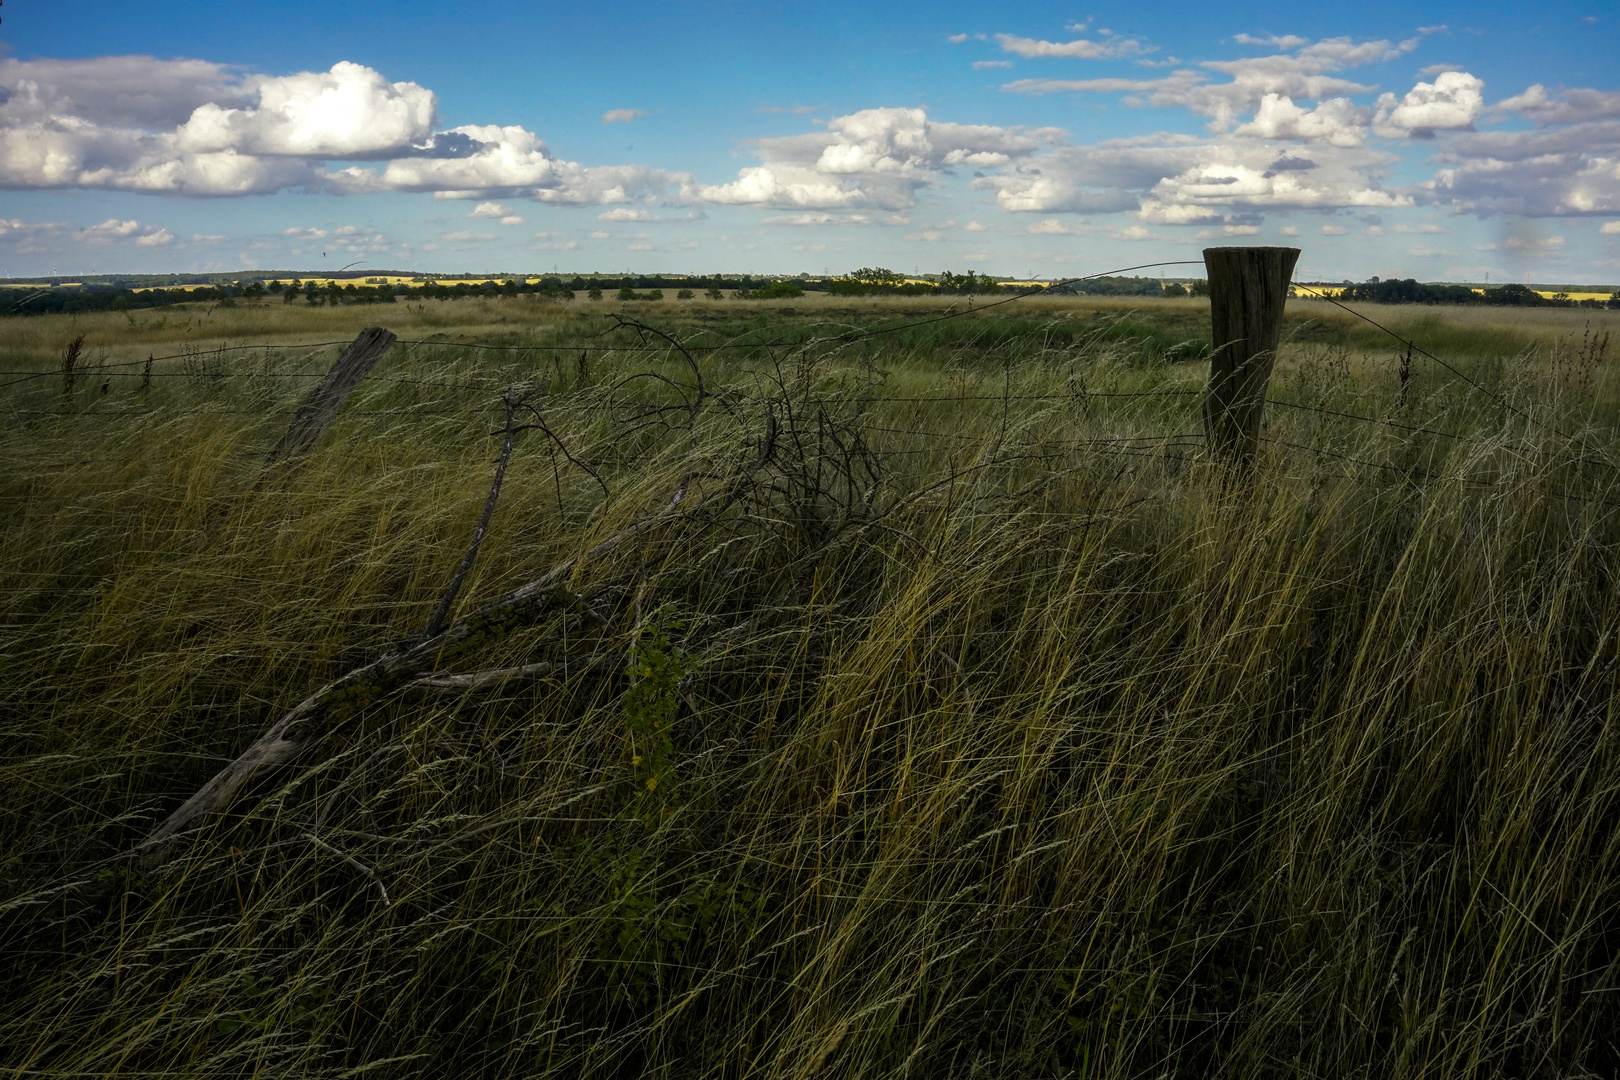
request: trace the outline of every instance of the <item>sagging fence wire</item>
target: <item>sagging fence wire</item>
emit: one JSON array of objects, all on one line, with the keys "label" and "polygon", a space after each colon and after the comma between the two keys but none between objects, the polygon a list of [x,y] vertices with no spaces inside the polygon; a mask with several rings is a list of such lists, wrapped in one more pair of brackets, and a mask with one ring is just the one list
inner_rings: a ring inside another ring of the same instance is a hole
[{"label": "sagging fence wire", "polygon": [[[1173,260],[1136,265],[1062,280],[1035,292],[1019,293],[959,311],[949,311],[943,315],[896,326],[875,328],[865,331],[849,331],[835,335],[795,342],[729,342],[710,345],[683,343],[680,348],[704,352],[737,349],[797,348],[826,343],[848,343],[946,321],[1098,278],[1114,276],[1135,270],[1180,265],[1202,265],[1202,260]],[[507,345],[441,340],[397,340],[394,344],[472,349],[490,351],[545,352],[623,352],[623,346],[553,345],[528,344]],[[347,341],[229,346],[98,366],[98,374],[111,367],[130,367],[177,359],[193,359],[199,356],[256,349],[313,349],[348,345]],[[10,372],[26,378],[0,384],[0,389],[34,378],[61,374],[57,371]],[[290,373],[281,377],[320,377],[320,373]],[[608,330],[625,328],[622,322]],[[140,378],[140,373],[123,373]]]},{"label": "sagging fence wire", "polygon": [[[1080,438],[1066,440],[1038,439],[997,440],[991,435],[871,425],[862,428],[869,433],[925,439],[936,444],[997,442],[1000,450],[1010,455],[1002,463],[1066,457],[1082,452],[1097,456],[1130,457],[1189,464],[1205,459],[1165,453],[1169,449],[1203,448],[1205,440],[1204,432],[1183,432],[1178,434]],[[1490,489],[1500,486],[1496,481],[1438,473],[1416,466],[1373,461],[1329,447],[1263,435],[1260,441],[1319,458],[1330,459],[1389,474],[1431,482],[1457,482],[1469,487]],[[887,459],[941,454],[940,444],[930,447],[873,447],[873,452]],[[455,416],[460,410],[380,410],[355,416]],[[1276,401],[1309,412],[1379,424],[1386,422],[1331,410]],[[1576,502],[1620,506],[1620,502],[1564,491],[1554,496]],[[1390,422],[1395,427],[1460,439],[1457,435]],[[263,415],[260,410],[212,410],[213,415]],[[40,468],[60,469],[87,464],[89,460],[71,463],[53,463]],[[1350,474],[1339,472],[1322,474],[1349,482],[1358,478]],[[53,412],[33,415],[61,416]],[[832,403],[837,399],[822,399],[822,403]],[[1182,397],[1184,392],[1169,392]]]},{"label": "sagging fence wire", "polygon": [[1556,427],[1537,420],[1529,413],[1520,409],[1499,395],[1495,394],[1454,366],[1361,312],[1320,291],[1294,282],[1292,287],[1322,299],[1366,322],[1410,350],[1437,364],[1500,407],[1512,412],[1532,424],[1566,439],[1575,438]]},{"label": "sagging fence wire", "polygon": [[[1125,392],[1078,390],[1065,393],[1016,394],[870,395],[864,399],[869,407],[887,404],[950,404],[970,402],[1084,402],[1092,400],[1139,400],[1201,397],[1204,391],[1193,389]],[[1418,424],[1360,414],[1268,396],[1267,403],[1293,410],[1457,441],[1467,441],[1468,436]],[[1143,436],[1080,439],[1054,445],[1049,439],[1040,445],[1077,449],[1124,443],[1202,443],[1205,435],[1201,432],[1164,436]],[[1402,472],[1428,479],[1442,479],[1439,475],[1410,467],[1365,461],[1329,448],[1267,438],[1270,443],[1387,471]],[[155,408],[114,412],[63,412],[51,410],[13,410],[14,416],[105,421],[151,416],[165,410]],[[466,410],[420,407],[353,411],[345,414],[346,422],[379,420],[399,416],[449,416],[463,414]],[[486,393],[496,386],[369,375],[365,381],[441,387],[462,392]],[[977,441],[984,436],[911,428],[869,426],[870,431],[938,440]],[[213,409],[200,410],[215,416],[263,415],[263,409]],[[845,398],[813,397],[805,399],[805,405],[824,407],[848,402]],[[926,449],[884,449],[885,454],[913,455],[932,453]],[[1613,468],[1611,463],[1580,456],[1576,461]],[[1535,448],[1509,444],[1502,449],[1525,452]],[[1489,481],[1470,480],[1470,484],[1491,486]],[[191,374],[196,378],[218,378],[214,376]],[[498,411],[493,405],[482,411]]]},{"label": "sagging fence wire", "polygon": [[[1024,462],[1070,456],[1082,452],[1098,456],[1131,457],[1190,464],[1204,459],[1163,453],[1170,448],[1202,448],[1206,440],[1202,431],[1159,436],[1090,437],[1070,440],[1030,439],[1000,441],[999,448],[1013,456],[1006,460]],[[1419,467],[1371,461],[1328,447],[1265,436],[1260,441],[1314,456],[1341,461],[1362,467],[1431,482],[1450,481],[1487,489],[1499,486],[1496,481],[1436,473]],[[989,436],[920,429],[867,425],[868,432],[927,439],[935,443],[958,442],[984,442]],[[457,415],[461,410],[379,410],[356,414],[349,419],[407,415],[420,416]],[[875,447],[874,452],[887,459],[940,454],[940,446],[907,448]],[[1593,502],[1608,506],[1620,506],[1620,502],[1562,491],[1555,496],[1575,502]],[[1307,406],[1294,406],[1300,409],[1379,424],[1378,420]],[[210,415],[262,415],[262,410],[209,410]],[[42,464],[41,469],[64,469],[91,463],[95,458],[77,462]],[[62,418],[58,413],[29,412],[20,414]],[[1358,478],[1346,473],[1330,473],[1336,479],[1353,480]],[[1464,437],[1441,432],[1431,432],[1459,440]],[[1410,429],[1411,425],[1390,425]]]},{"label": "sagging fence wire", "polygon": [[[631,328],[643,337],[641,349],[626,349],[624,345],[496,344],[450,340],[397,340],[400,345],[455,350],[588,354],[654,351],[645,334],[649,330],[669,343],[663,351],[710,352],[725,350],[807,350],[816,346],[841,346],[973,315],[1071,285],[1141,269],[1203,264],[1203,260],[1173,260],[1142,264],[1064,279],[1039,292],[1023,292],[911,322],[789,341],[690,343],[621,315],[604,333]],[[157,372],[150,369],[155,362],[177,360],[195,361],[227,353],[257,350],[313,350],[344,346],[346,341],[225,346],[87,367],[86,378],[322,378],[325,372]],[[946,404],[970,402],[1086,401],[1199,397],[1206,392],[1197,388],[1142,391],[1096,391],[1083,387],[1058,393],[901,395],[865,394],[862,408],[884,404]],[[1434,362],[1481,395],[1533,425],[1572,442],[1576,440],[1553,425],[1539,421],[1434,354],[1360,312],[1315,289],[1293,281],[1291,288],[1324,300],[1370,324],[1413,353]],[[1468,436],[1423,425],[1364,415],[1268,396],[1265,403],[1299,411],[1465,442]],[[487,393],[501,388],[497,381],[468,379],[446,380],[367,374],[365,382],[438,387],[461,392]],[[1434,479],[1444,478],[1410,467],[1366,461],[1329,448],[1266,437],[1272,444],[1377,469]],[[1165,445],[1201,441],[1202,434],[1083,439],[1066,444],[1076,448],[1145,443]],[[939,440],[978,439],[955,432],[872,427],[873,431]],[[405,415],[450,415],[458,410],[409,409],[361,410],[348,418]],[[39,410],[13,410],[16,416],[124,416],[150,413],[64,413]],[[0,384],[0,390],[62,371],[13,371],[19,378]],[[215,415],[261,415],[262,409],[206,410]],[[1580,456],[1579,462],[1615,470],[1615,462]],[[823,406],[848,399],[806,398],[805,405]],[[1537,447],[1517,446],[1502,449],[1541,453]],[[884,453],[917,454],[931,451],[894,449]],[[1469,484],[1491,486],[1491,481],[1469,480]],[[143,371],[108,370],[141,366]],[[679,389],[680,380],[663,379]]]}]

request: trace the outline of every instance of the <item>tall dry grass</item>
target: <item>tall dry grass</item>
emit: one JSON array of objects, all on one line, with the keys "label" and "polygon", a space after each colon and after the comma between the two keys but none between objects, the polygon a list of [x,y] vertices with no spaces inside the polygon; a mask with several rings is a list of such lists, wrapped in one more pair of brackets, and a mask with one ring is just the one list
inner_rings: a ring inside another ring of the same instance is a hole
[{"label": "tall dry grass", "polygon": [[[1196,397],[1104,397],[1197,388],[1197,366],[1148,362],[1130,341],[1091,335],[716,354],[704,376],[733,395],[700,413],[694,452],[682,423],[626,435],[629,415],[672,399],[640,370],[682,378],[680,358],[621,336],[583,372],[547,359],[413,346],[387,358],[313,455],[285,474],[261,466],[303,383],[267,370],[157,380],[101,397],[89,375],[70,409],[53,385],[20,384],[0,447],[3,768],[0,1067],[8,1075],[1060,1076],[1607,1076],[1620,1066],[1617,811],[1614,384],[1608,368],[1533,354],[1467,357],[1464,372],[1510,407],[1430,370],[1406,387],[1344,342],[1300,342],[1273,387],[1278,397],[1332,412],[1275,409],[1256,482],[1238,486],[1167,435],[1197,431]],[[740,500],[671,521],[576,567],[571,585],[599,605],[607,630],[556,616],[495,641],[467,667],[498,668],[583,652],[614,657],[613,671],[580,670],[487,693],[393,697],[328,735],[150,874],[110,861],[309,690],[420,629],[480,512],[499,438],[498,388],[543,383],[546,423],[613,491],[609,498],[537,431],[520,441],[462,612],[579,554],[662,503],[699,455],[711,492],[777,428],[777,470]],[[86,907],[59,886],[95,865],[114,875],[110,901]]]}]

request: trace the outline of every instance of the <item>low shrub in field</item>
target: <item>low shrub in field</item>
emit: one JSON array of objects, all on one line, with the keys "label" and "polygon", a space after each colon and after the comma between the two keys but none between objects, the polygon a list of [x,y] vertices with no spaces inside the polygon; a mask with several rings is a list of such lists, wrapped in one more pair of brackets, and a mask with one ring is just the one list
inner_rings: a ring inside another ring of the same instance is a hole
[{"label": "low shrub in field", "polygon": [[756,299],[760,300],[800,298],[804,296],[804,290],[796,283],[785,280],[779,280],[751,290],[737,290],[733,297],[737,299]]}]

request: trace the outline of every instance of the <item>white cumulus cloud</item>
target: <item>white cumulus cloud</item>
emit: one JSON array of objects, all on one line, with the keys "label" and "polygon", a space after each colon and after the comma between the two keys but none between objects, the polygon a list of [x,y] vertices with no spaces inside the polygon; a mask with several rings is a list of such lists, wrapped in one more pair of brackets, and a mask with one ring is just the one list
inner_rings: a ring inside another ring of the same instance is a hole
[{"label": "white cumulus cloud", "polygon": [[1479,215],[1552,216],[1620,213],[1620,121],[1595,121],[1531,131],[1461,133],[1447,138],[1439,156],[1444,166],[1422,186],[1428,197],[1445,206]]},{"label": "white cumulus cloud", "polygon": [[992,169],[1032,154],[1055,137],[1051,129],[1032,130],[932,121],[922,108],[871,108],[831,119],[825,132],[757,140],[764,164],[741,169],[736,180],[725,184],[692,186],[686,193],[693,201],[790,209],[904,209],[912,204],[917,190],[934,184],[941,174],[957,168]]},{"label": "white cumulus cloud", "polygon": [[1389,152],[1364,146],[1341,147],[1328,143],[1314,143],[1307,154],[1258,138],[1226,136],[1203,140],[1172,135],[1108,141],[1087,146],[1061,147],[973,183],[994,192],[1002,208],[1013,212],[1102,214],[1135,210],[1140,221],[1165,225],[1251,224],[1226,220],[1272,209],[1389,208],[1412,205],[1413,195],[1384,187],[1380,175],[1399,159]]},{"label": "white cumulus cloud", "polygon": [[1439,74],[1433,83],[1418,82],[1398,103],[1392,93],[1380,97],[1377,122],[1381,134],[1397,134],[1431,135],[1436,131],[1472,130],[1476,119],[1483,110],[1483,81],[1464,71],[1447,71]]},{"label": "white cumulus cloud", "polygon": [[1138,41],[1133,39],[1098,41],[1079,39],[1067,42],[1054,42],[998,33],[995,38],[1004,52],[1027,58],[1043,58],[1052,57],[1090,59],[1107,59],[1140,54],[1149,50]]},{"label": "white cumulus cloud", "polygon": [[[1416,47],[1416,39],[1395,44],[1385,39],[1359,42],[1343,37],[1328,39],[1270,55],[1227,61],[1205,61],[1199,65],[1204,71],[1186,68],[1157,79],[1100,78],[1083,80],[1025,79],[1003,85],[1005,91],[1027,94],[1078,93],[1124,93],[1139,96],[1145,103],[1160,107],[1181,106],[1211,118],[1210,129],[1224,132],[1239,114],[1257,109],[1267,94],[1297,100],[1317,100],[1373,91],[1373,87],[1339,77],[1337,71],[1394,59]],[[1229,76],[1229,81],[1216,83],[1208,72]],[[1292,45],[1302,39],[1278,38]]]},{"label": "white cumulus cloud", "polygon": [[172,129],[186,122],[198,108],[213,102],[229,107],[252,104],[256,97],[253,86],[225,65],[197,60],[161,60],[148,56],[111,56],[76,60],[0,58],[0,114],[7,126],[70,117],[87,126],[152,130]]},{"label": "white cumulus cloud", "polygon": [[900,207],[910,204],[909,193],[892,193],[875,188],[870,189],[819,172],[812,168],[784,163],[771,164],[741,169],[735,181],[718,185],[701,185],[694,188],[694,196],[702,201],[719,204],[766,206],[780,208],[802,207],[831,208],[866,206]]},{"label": "white cumulus cloud", "polygon": [[1519,252],[1542,251],[1560,249],[1565,245],[1565,239],[1562,235],[1544,236],[1532,236],[1512,235],[1507,238],[1503,246],[1506,250]]},{"label": "white cumulus cloud", "polygon": [[1356,106],[1347,98],[1338,97],[1322,102],[1313,109],[1301,108],[1285,95],[1268,94],[1263,97],[1252,121],[1235,128],[1235,134],[1271,139],[1321,140],[1337,146],[1356,146],[1364,141],[1372,110]]},{"label": "white cumulus cloud", "polygon": [[1308,44],[1308,39],[1294,35],[1281,35],[1269,34],[1261,36],[1256,36],[1245,33],[1239,33],[1234,36],[1233,40],[1240,44],[1255,46],[1263,46],[1277,48],[1285,50],[1292,49]]},{"label": "white cumulus cloud", "polygon": [[617,204],[662,192],[684,177],[641,166],[587,167],[556,157],[538,137],[520,126],[462,125],[434,137],[455,148],[455,156],[414,156],[389,160],[380,172],[358,165],[329,175],[328,180],[341,192],[392,191],[432,192],[440,198],[521,197],[562,205]]},{"label": "white cumulus cloud", "polygon": [[1137,224],[1123,228],[1110,230],[1107,235],[1112,239],[1135,242],[1153,242],[1158,243],[1177,242],[1179,238],[1169,235],[1155,232],[1143,225]]},{"label": "white cumulus cloud", "polygon": [[99,224],[85,229],[81,233],[81,238],[89,240],[105,240],[124,239],[138,234],[142,227],[140,222],[135,220],[121,221],[117,219],[109,219]]},{"label": "white cumulus cloud", "polygon": [[480,202],[466,217],[496,219],[501,225],[511,227],[524,224],[527,219],[514,213],[510,207],[494,202]]},{"label": "white cumulus cloud", "polygon": [[100,223],[80,230],[77,237],[82,243],[103,244],[130,241],[139,246],[150,247],[166,246],[174,242],[175,238],[171,231],[165,228],[146,225],[137,220],[120,220],[116,218],[110,218]]},{"label": "white cumulus cloud", "polygon": [[180,151],[205,153],[228,151],[258,155],[290,156],[314,159],[356,159],[385,157],[403,151],[432,133],[437,104],[433,92],[412,82],[390,83],[374,69],[346,61],[335,64],[328,72],[304,72],[282,77],[258,77],[251,81],[259,98],[253,106],[229,107],[210,102],[198,107],[176,134]]},{"label": "white cumulus cloud", "polygon": [[[370,67],[343,60],[325,71],[286,75],[244,74],[214,63],[125,56],[73,61],[0,59],[0,188],[103,188],[186,196],[221,196],[266,193],[292,188],[337,192],[420,191],[442,196],[526,198],[564,204],[621,203],[677,187],[686,177],[641,166],[589,167],[557,158],[534,134],[516,126],[466,125],[447,131],[435,130],[436,99],[432,91],[412,81],[391,81]],[[381,162],[332,167],[333,162]]]},{"label": "white cumulus cloud", "polygon": [[763,219],[761,223],[804,227],[804,226],[842,225],[846,224],[865,225],[873,224],[873,220],[866,214],[835,214],[823,212],[806,212],[802,213],[777,215]]},{"label": "white cumulus cloud", "polygon": [[1538,125],[1567,124],[1620,118],[1620,91],[1602,91],[1586,88],[1572,88],[1555,97],[1548,93],[1545,87],[1538,83],[1530,86],[1522,93],[1499,102],[1495,108],[1505,111],[1522,113],[1535,121]]}]

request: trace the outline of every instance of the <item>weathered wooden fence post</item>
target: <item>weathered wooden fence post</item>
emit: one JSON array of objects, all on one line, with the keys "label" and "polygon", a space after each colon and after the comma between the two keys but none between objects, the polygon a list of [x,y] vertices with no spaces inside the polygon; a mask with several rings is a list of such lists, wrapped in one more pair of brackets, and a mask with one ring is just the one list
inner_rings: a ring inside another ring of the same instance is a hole
[{"label": "weathered wooden fence post", "polygon": [[270,453],[269,460],[273,461],[300,453],[312,446],[335,417],[348,397],[373,365],[396,340],[396,335],[382,327],[368,327],[363,330],[322,380],[301,403],[287,432]]},{"label": "weathered wooden fence post", "polygon": [[1203,416],[1210,449],[1214,456],[1247,467],[1255,459],[1268,382],[1275,360],[1285,303],[1300,249],[1280,247],[1227,247],[1204,249],[1211,305],[1213,354],[1203,404]]}]

